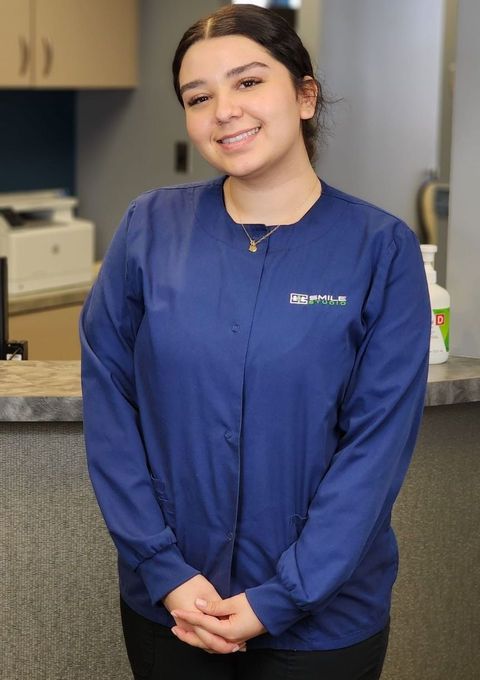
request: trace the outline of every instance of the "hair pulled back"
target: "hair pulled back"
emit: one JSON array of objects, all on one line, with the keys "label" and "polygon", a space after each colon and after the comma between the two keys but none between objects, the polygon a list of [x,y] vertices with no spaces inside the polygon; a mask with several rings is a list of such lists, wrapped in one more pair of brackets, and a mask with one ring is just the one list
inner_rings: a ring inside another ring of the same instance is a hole
[{"label": "hair pulled back", "polygon": [[276,12],[249,4],[236,4],[223,7],[192,25],[184,34],[179,43],[172,62],[173,84],[179,103],[184,106],[180,93],[179,74],[183,59],[188,49],[198,41],[210,38],[234,35],[240,35],[255,41],[270,53],[272,57],[284,65],[290,73],[297,92],[305,91],[304,77],[309,76],[314,80],[318,89],[314,116],[310,119],[301,121],[303,138],[310,161],[314,161],[321,116],[324,112],[326,104],[320,83],[316,79],[309,54],[296,32],[291,28],[287,21]]}]

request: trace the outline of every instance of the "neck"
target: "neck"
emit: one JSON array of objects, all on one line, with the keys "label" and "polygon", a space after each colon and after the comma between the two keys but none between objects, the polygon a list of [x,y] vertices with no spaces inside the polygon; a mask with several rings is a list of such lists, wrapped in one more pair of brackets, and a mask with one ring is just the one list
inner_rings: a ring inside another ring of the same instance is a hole
[{"label": "neck", "polygon": [[321,185],[312,167],[309,163],[303,172],[281,178],[277,177],[271,181],[234,177],[229,177],[226,181],[224,187],[225,200],[227,211],[235,222],[247,224],[258,223],[271,226],[279,224],[284,225],[292,224],[300,220],[318,199],[321,194]]}]

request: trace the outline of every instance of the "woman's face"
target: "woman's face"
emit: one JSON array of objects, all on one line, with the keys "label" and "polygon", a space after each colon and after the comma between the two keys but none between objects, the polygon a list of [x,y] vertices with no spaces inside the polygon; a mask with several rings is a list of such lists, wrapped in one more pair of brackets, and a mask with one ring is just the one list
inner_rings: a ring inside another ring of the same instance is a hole
[{"label": "woman's face", "polygon": [[202,40],[192,45],[185,54],[179,74],[180,89],[185,107],[187,131],[192,141],[206,160],[219,170],[235,177],[258,177],[269,171],[277,172],[286,169],[294,173],[308,160],[301,130],[301,119],[312,118],[315,107],[314,97],[297,96],[289,71],[260,45],[246,37],[236,35]]}]

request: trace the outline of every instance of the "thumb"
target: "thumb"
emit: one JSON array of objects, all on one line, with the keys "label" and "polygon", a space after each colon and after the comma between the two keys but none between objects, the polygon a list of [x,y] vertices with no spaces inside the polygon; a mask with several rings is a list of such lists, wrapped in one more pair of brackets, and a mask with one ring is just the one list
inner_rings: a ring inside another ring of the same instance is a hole
[{"label": "thumb", "polygon": [[195,604],[199,610],[206,614],[217,617],[222,616],[226,616],[232,613],[231,603],[229,599],[214,601],[207,601],[198,597],[195,601]]}]

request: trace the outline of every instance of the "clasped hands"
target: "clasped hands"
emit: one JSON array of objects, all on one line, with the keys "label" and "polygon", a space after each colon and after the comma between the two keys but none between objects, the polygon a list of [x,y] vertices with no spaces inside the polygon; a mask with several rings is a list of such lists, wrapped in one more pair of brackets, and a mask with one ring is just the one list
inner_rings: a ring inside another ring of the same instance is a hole
[{"label": "clasped hands", "polygon": [[246,651],[246,640],[266,632],[266,630],[252,609],[244,593],[223,600],[209,581],[201,575],[196,575],[169,593],[164,599],[164,604],[174,618],[176,624],[171,631],[183,642],[211,653],[227,654],[238,651]]}]

